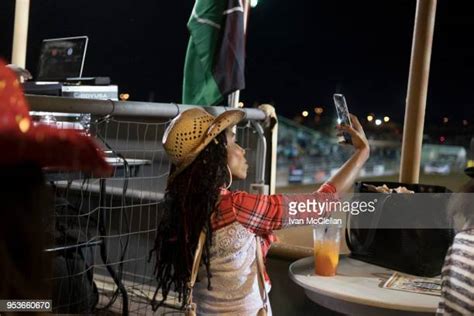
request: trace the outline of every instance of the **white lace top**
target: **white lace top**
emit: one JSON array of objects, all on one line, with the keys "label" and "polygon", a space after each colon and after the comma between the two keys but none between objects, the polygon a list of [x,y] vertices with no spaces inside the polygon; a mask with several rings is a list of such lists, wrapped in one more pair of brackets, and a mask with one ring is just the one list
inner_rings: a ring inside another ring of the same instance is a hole
[{"label": "white lace top", "polygon": [[[258,310],[263,306],[263,302],[259,290],[257,270],[256,251],[256,244],[255,235],[248,230],[237,221],[213,232],[213,242],[210,251],[210,267],[212,275],[211,281],[212,291],[207,290],[208,283],[206,270],[203,264],[199,271],[198,277],[200,281],[195,284],[193,295],[193,299],[197,305],[198,315],[256,315]],[[270,285],[266,283],[267,293],[270,291]],[[269,315],[271,315],[271,311],[269,307]]]},{"label": "white lace top", "polygon": [[[265,257],[272,240],[274,241],[273,231],[289,226],[287,203],[281,194],[269,195],[256,195],[241,191],[229,191],[222,188],[217,212],[211,219],[213,234],[213,241],[210,251],[210,266],[212,277],[211,281],[212,291],[207,290],[207,276],[205,267],[201,267],[199,275],[201,282],[195,284],[194,293],[194,300],[197,304],[198,314],[203,315],[256,315],[258,311],[263,305],[257,277],[256,243],[255,234],[259,234],[262,239],[262,252]],[[337,198],[336,189],[331,183],[324,183],[314,194],[314,198],[319,198],[323,201],[329,198]],[[270,289],[268,275],[265,276],[267,293]],[[268,315],[271,315],[270,302],[267,303]]]}]

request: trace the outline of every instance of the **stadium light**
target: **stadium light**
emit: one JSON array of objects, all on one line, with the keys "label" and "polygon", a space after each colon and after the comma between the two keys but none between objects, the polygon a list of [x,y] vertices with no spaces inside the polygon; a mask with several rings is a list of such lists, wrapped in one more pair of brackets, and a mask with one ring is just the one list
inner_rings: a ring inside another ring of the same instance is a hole
[{"label": "stadium light", "polygon": [[303,111],[302,114],[303,117],[307,117],[309,115],[308,111]]},{"label": "stadium light", "polygon": [[380,119],[376,119],[375,122],[376,125],[378,126],[382,124],[382,121]]},{"label": "stadium light", "polygon": [[384,122],[388,123],[390,120],[391,119],[387,116],[384,116],[384,120],[383,118]]},{"label": "stadium light", "polygon": [[323,113],[324,111],[325,110],[321,107],[315,107],[314,109],[315,113],[319,115]]},{"label": "stadium light", "polygon": [[367,117],[367,121],[372,122],[374,118],[372,115],[368,115]]},{"label": "stadium light", "polygon": [[444,124],[448,123],[449,120],[448,117],[444,117],[443,119],[443,123],[446,123]]},{"label": "stadium light", "polygon": [[250,5],[253,9],[254,8],[258,5],[258,0],[250,0]]}]

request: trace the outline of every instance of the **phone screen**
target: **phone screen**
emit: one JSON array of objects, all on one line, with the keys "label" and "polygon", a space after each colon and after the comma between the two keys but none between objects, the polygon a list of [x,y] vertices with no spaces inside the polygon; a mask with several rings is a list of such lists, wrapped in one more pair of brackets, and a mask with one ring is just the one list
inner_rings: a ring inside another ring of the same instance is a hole
[{"label": "phone screen", "polygon": [[[344,95],[340,94],[334,94],[333,97],[337,115],[337,120],[338,124],[352,126],[346,101]],[[350,134],[343,132],[343,136],[339,136],[339,142],[343,142],[351,144],[352,142]]]}]

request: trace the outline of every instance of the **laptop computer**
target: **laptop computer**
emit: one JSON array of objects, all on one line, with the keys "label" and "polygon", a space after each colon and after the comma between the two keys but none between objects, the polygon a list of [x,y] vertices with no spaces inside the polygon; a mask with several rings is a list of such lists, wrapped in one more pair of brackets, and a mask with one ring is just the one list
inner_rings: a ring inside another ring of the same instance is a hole
[{"label": "laptop computer", "polygon": [[23,83],[23,88],[25,93],[29,94],[76,97],[105,98],[118,99],[116,95],[118,90],[116,86],[105,88],[98,87],[94,88],[84,86],[106,86],[110,85],[110,77],[82,77],[82,73],[88,44],[88,36],[73,37],[46,39],[42,41],[38,66],[35,81],[27,81]]},{"label": "laptop computer", "polygon": [[78,36],[76,37],[72,37],[48,39],[44,39],[42,42],[37,72],[35,80],[37,83],[42,81],[51,82],[51,81],[60,82],[81,78],[88,44],[88,36]]}]

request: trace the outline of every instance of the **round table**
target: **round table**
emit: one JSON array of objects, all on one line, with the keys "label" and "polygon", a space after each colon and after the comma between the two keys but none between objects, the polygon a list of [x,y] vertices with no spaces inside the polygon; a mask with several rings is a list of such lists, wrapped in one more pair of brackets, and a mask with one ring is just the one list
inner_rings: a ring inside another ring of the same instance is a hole
[{"label": "round table", "polygon": [[314,271],[314,257],[309,257],[301,259],[291,264],[289,268],[289,275],[294,282],[303,287],[308,298],[320,305],[343,314],[356,315],[425,315],[435,313],[440,300],[438,296],[406,292],[383,288],[381,287],[394,271],[389,269],[359,261],[345,256],[341,256],[336,276],[332,277],[315,276]]}]

